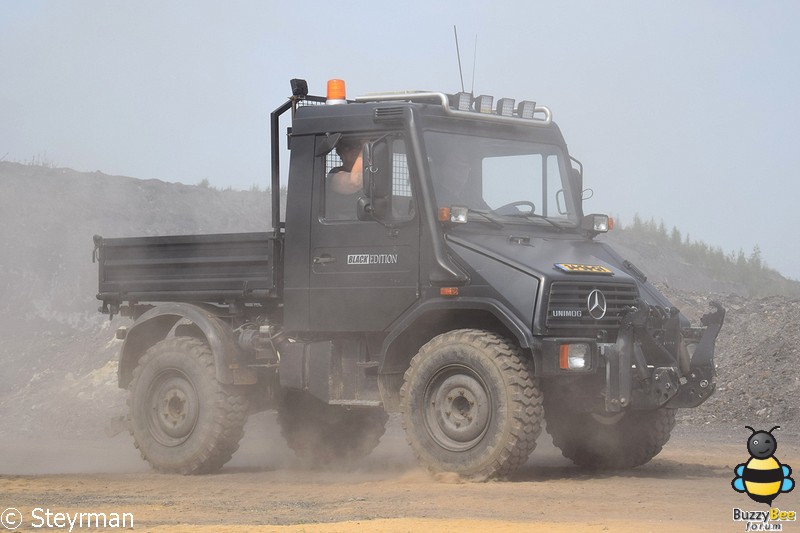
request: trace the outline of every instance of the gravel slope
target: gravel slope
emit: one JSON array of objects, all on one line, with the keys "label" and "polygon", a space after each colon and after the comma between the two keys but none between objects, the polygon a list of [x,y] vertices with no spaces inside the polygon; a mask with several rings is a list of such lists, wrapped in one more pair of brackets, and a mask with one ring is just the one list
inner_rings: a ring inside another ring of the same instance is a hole
[{"label": "gravel slope", "polygon": [[[5,385],[0,391],[0,416],[15,433],[35,435],[44,432],[76,437],[100,435],[112,417],[124,413],[124,394],[116,388],[116,354],[120,342],[113,339],[113,330],[128,322],[117,317],[113,322],[96,312],[96,266],[92,264],[92,235],[117,236],[210,232],[261,231],[269,227],[269,196],[262,192],[220,191],[179,184],[0,162],[0,292],[0,355]],[[755,300],[743,297],[741,287],[717,281],[651,244],[633,242],[610,235],[606,237],[623,255],[643,269],[685,313],[695,320],[708,309],[709,300],[719,300],[729,311],[717,345],[719,391],[699,409],[681,412],[679,419],[685,424],[710,424],[731,428],[749,425],[800,427],[800,377],[794,370],[800,348],[800,301],[777,297]]]}]

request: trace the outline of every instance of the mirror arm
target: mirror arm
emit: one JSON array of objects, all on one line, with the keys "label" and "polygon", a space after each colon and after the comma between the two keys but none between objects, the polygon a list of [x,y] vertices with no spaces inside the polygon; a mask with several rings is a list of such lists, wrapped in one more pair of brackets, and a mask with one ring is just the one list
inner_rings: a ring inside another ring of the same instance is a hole
[{"label": "mirror arm", "polygon": [[369,198],[365,196],[363,196],[358,199],[357,208],[357,217],[359,221],[373,221],[377,222],[386,228],[391,229],[397,227],[397,224],[387,222],[375,216],[373,208]]},{"label": "mirror arm", "polygon": [[375,167],[373,163],[373,147],[377,144],[387,139],[393,134],[387,133],[367,143],[367,152],[366,156],[364,163],[364,169],[368,168],[370,173],[373,174],[380,169]]}]

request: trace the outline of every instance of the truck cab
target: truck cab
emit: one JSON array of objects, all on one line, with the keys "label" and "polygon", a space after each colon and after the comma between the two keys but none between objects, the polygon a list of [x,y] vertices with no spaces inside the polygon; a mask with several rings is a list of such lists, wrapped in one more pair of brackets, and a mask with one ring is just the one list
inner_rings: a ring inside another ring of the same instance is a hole
[{"label": "truck cab", "polygon": [[[230,456],[243,422],[237,416],[212,458],[187,459],[187,444],[214,439],[196,430],[202,413],[226,410],[225,403],[209,405],[189,371],[172,372],[157,360],[183,360],[175,352],[189,352],[213,363],[214,382],[202,385],[242,404],[275,409],[288,445],[309,461],[357,460],[377,444],[390,412],[401,412],[410,445],[424,466],[477,479],[504,477],[518,469],[532,451],[544,422],[563,454],[582,466],[628,468],[649,461],[669,438],[676,408],[696,407],[714,392],[714,344],[725,314],[719,305],[695,328],[633,265],[594,237],[611,229],[609,216],[583,212],[583,168],[571,155],[549,109],[533,102],[458,93],[412,92],[369,95],[351,101],[308,96],[304,81],[293,80],[293,96],[273,113],[273,192],[280,189],[279,117],[291,110],[289,177],[285,210],[273,195],[273,233],[233,236],[137,241],[99,238],[100,298],[109,312],[122,308],[137,322],[125,335],[119,384],[132,390],[132,432],[145,458],[158,469],[191,473],[221,466]],[[216,269],[204,257],[234,239],[241,264]],[[330,185],[336,172],[360,173],[358,190],[342,194]],[[204,290],[181,291],[181,278],[202,280]],[[165,269],[156,274],[133,270],[131,263],[152,265],[154,261]],[[357,163],[343,161],[344,146],[359,149]],[[175,257],[194,258],[177,264]]]}]

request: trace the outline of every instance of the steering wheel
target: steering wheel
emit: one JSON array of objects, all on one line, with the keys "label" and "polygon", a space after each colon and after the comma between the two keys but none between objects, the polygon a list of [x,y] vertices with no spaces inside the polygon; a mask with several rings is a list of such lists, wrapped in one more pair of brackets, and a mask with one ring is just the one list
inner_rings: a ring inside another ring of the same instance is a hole
[{"label": "steering wheel", "polygon": [[517,208],[520,206],[526,206],[530,207],[530,211],[526,214],[533,214],[535,211],[535,206],[532,202],[525,200],[517,201],[506,204],[494,210],[496,214],[505,215],[524,214],[524,212]]}]

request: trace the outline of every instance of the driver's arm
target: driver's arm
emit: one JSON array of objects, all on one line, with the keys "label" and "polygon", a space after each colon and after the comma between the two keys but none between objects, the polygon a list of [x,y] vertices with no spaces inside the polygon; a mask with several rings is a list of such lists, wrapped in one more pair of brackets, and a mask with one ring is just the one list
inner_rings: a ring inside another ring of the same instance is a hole
[{"label": "driver's arm", "polygon": [[363,160],[362,162],[363,153],[360,151],[358,156],[349,172],[344,170],[333,172],[328,176],[331,181],[331,189],[338,194],[353,194],[362,189],[363,181]]}]

